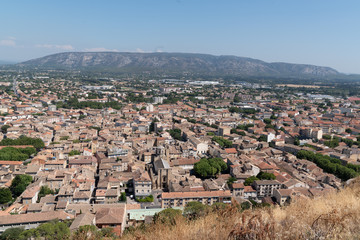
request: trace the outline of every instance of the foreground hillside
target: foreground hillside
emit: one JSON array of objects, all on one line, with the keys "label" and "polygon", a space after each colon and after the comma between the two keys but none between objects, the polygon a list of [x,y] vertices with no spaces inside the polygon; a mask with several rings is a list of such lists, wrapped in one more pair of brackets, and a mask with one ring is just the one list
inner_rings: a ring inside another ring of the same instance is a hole
[{"label": "foreground hillside", "polygon": [[286,207],[263,208],[252,210],[248,210],[241,212],[234,206],[224,210],[210,213],[204,217],[190,221],[180,217],[176,219],[176,224],[172,226],[167,224],[155,224],[145,229],[138,229],[131,233],[124,235],[122,239],[147,239],[151,240],[168,239],[194,239],[198,240],[207,239],[360,239],[360,181],[358,178],[353,185],[336,193],[334,193],[314,199],[300,199]]}]

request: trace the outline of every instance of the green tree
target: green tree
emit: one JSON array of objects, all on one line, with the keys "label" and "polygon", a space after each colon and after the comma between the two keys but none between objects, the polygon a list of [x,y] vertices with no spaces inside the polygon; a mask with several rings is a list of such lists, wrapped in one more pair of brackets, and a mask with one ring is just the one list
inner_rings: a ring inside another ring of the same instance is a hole
[{"label": "green tree", "polygon": [[80,151],[76,150],[72,150],[69,152],[69,156],[79,155],[82,153]]},{"label": "green tree", "polygon": [[261,142],[267,142],[267,136],[265,135],[261,135],[257,140]]},{"label": "green tree", "polygon": [[3,125],[1,128],[1,132],[4,134],[6,134],[8,129],[8,128],[12,127],[8,125]]},{"label": "green tree", "polygon": [[47,186],[45,185],[43,186],[41,186],[40,191],[38,195],[38,198],[39,200],[43,197],[50,194],[52,194],[56,193]]},{"label": "green tree", "polygon": [[355,177],[359,175],[359,172],[355,171],[357,170],[350,165],[343,166],[341,160],[340,160],[336,158],[331,158],[333,157],[323,155],[318,153],[314,153],[310,151],[308,151],[302,150],[298,152],[296,156],[301,159],[305,159],[314,162],[317,166],[325,171],[325,172],[333,174],[338,177],[344,181]]},{"label": "green tree", "polygon": [[154,200],[153,195],[148,195],[150,196],[147,196],[143,198],[136,198],[136,201],[141,202],[153,202]]},{"label": "green tree", "polygon": [[227,183],[228,184],[230,185],[237,181],[237,179],[236,178],[231,176],[228,180]]},{"label": "green tree", "polygon": [[24,192],[26,188],[32,181],[32,177],[28,175],[22,174],[24,175],[18,175],[13,179],[11,184],[10,189],[14,197],[18,197],[19,196]]},{"label": "green tree", "polygon": [[29,158],[30,156],[31,155],[36,153],[36,151],[35,149],[31,147],[23,148],[5,147],[1,149],[0,150],[0,160],[17,161],[23,161]]},{"label": "green tree", "polygon": [[178,209],[169,208],[164,210],[163,210],[158,213],[155,214],[153,219],[154,223],[158,223],[170,225],[176,225],[176,221],[178,218],[182,218],[182,211]]},{"label": "green tree", "polygon": [[273,173],[269,173],[260,171],[260,172],[256,177],[261,180],[275,180],[276,178],[276,177]]},{"label": "green tree", "polygon": [[202,203],[194,201],[187,203],[184,209],[184,215],[191,219],[195,219],[206,215],[208,212],[209,208],[207,205],[203,205]]},{"label": "green tree", "polygon": [[169,130],[170,135],[175,139],[178,140],[182,140],[181,130],[177,128]]},{"label": "green tree", "polygon": [[124,192],[122,192],[119,198],[119,201],[122,202],[126,202],[127,198],[126,200],[126,193]]},{"label": "green tree", "polygon": [[227,170],[228,168],[227,164],[220,158],[204,158],[199,161],[200,162],[195,163],[194,168],[194,170],[195,174],[202,178],[207,178],[214,177],[218,174]]},{"label": "green tree", "polygon": [[266,124],[271,124],[272,120],[267,118],[266,118],[262,120],[264,121],[263,122]]},{"label": "green tree", "polygon": [[12,139],[8,138],[4,139],[0,142],[0,146],[6,146],[23,145],[31,145],[38,150],[45,147],[45,145],[43,141],[39,138],[31,138],[23,135],[16,139]]},{"label": "green tree", "polygon": [[81,240],[101,239],[102,235],[103,234],[99,231],[98,230],[96,226],[92,225],[83,225],[85,226],[81,226],[73,233],[72,238],[74,240],[83,239]]},{"label": "green tree", "polygon": [[113,228],[109,227],[104,227],[106,228],[103,228],[100,230],[101,236],[105,237],[107,239],[116,239],[117,236],[115,234]]},{"label": "green tree", "polygon": [[64,136],[60,137],[60,140],[68,140],[69,138],[69,136]]},{"label": "green tree", "polygon": [[0,188],[0,204],[4,204],[10,202],[12,199],[12,193],[9,188]]},{"label": "green tree", "polygon": [[252,185],[254,181],[259,180],[261,179],[256,178],[258,177],[252,176],[246,179],[245,180],[244,185],[247,186],[251,186]]},{"label": "green tree", "polygon": [[40,238],[50,240],[61,240],[70,239],[70,230],[68,226],[65,222],[60,222],[55,220],[45,223],[41,224],[41,225],[34,229],[27,230],[21,233],[20,238],[21,239],[28,239],[33,238],[37,239]]},{"label": "green tree", "polygon": [[24,233],[24,228],[16,227],[14,228],[9,228],[2,233],[0,237],[0,240],[16,240],[20,239],[20,236],[23,231]]},{"label": "green tree", "polygon": [[231,148],[233,144],[232,141],[222,138],[224,137],[214,136],[212,139],[212,141],[217,142],[221,147],[230,148]]},{"label": "green tree", "polygon": [[339,146],[339,139],[337,138],[333,138],[333,139],[328,141],[324,141],[324,145],[325,145],[331,148],[335,148]]}]

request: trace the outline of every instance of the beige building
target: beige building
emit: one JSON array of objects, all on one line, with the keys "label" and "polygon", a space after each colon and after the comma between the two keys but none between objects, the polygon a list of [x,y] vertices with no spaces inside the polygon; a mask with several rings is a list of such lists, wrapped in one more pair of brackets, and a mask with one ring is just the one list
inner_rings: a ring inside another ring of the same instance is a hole
[{"label": "beige building", "polygon": [[203,142],[202,142],[198,139],[194,137],[189,137],[190,144],[191,142],[192,144],[196,149],[198,155],[199,154],[203,154],[207,153],[207,152],[209,148],[207,143]]},{"label": "beige building", "polygon": [[276,198],[276,202],[280,205],[282,206],[287,203],[290,203],[291,197],[293,190],[291,189],[275,189],[274,192],[274,197]]},{"label": "beige building", "polygon": [[218,131],[218,135],[221,136],[230,135],[231,129],[230,127],[226,126],[222,126],[220,127],[219,127]]},{"label": "beige building", "polygon": [[244,191],[245,187],[243,183],[233,183],[232,186],[232,195],[235,197],[244,197]]},{"label": "beige building", "polygon": [[135,178],[133,179],[134,195],[136,197],[145,197],[151,195],[152,191],[152,183],[148,173],[147,172],[143,172],[139,178]]},{"label": "beige building", "polygon": [[254,181],[253,186],[257,192],[257,196],[260,197],[273,196],[274,194],[274,190],[276,189],[280,189],[282,185],[281,183],[275,180],[256,180],[258,181]]},{"label": "beige building", "polygon": [[162,208],[179,207],[185,207],[188,202],[196,201],[202,203],[202,204],[211,205],[214,203],[219,202],[229,203],[231,202],[231,198],[232,196],[230,191],[228,190],[222,191],[224,190],[220,190],[216,191],[208,191],[186,192],[166,192],[162,193],[161,198],[162,199],[161,204]]}]

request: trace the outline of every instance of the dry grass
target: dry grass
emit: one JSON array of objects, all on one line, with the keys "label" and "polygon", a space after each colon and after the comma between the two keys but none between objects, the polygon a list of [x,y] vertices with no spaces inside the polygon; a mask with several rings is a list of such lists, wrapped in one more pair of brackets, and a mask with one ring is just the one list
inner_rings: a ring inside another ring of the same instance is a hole
[{"label": "dry grass", "polygon": [[286,207],[276,207],[263,209],[249,210],[240,213],[235,206],[229,207],[228,209],[215,213],[211,213],[197,220],[189,221],[184,218],[178,218],[175,226],[170,226],[162,224],[155,224],[150,226],[144,231],[138,230],[131,234],[124,235],[122,239],[131,240],[165,240],[169,239],[185,240],[192,239],[196,240],[235,239],[239,240],[246,239],[360,239],[360,179],[352,186],[331,194],[313,199],[298,199],[290,205]]}]

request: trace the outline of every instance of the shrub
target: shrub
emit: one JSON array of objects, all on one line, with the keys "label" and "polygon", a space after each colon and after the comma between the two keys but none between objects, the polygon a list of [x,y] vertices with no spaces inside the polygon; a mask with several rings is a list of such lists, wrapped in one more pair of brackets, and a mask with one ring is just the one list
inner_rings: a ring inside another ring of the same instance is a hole
[{"label": "shrub", "polygon": [[175,209],[170,208],[163,210],[158,213],[155,214],[153,219],[154,223],[160,223],[170,225],[176,225],[176,219],[182,217],[182,211],[178,209]]},{"label": "shrub", "polygon": [[203,205],[202,203],[194,201],[187,203],[184,209],[184,215],[188,217],[190,219],[195,219],[204,216],[208,213],[209,208],[207,205]]},{"label": "shrub", "polygon": [[263,172],[261,171],[256,177],[261,180],[275,180],[276,178],[276,176],[272,173]]},{"label": "shrub", "polygon": [[79,155],[82,153],[80,151],[76,150],[72,150],[69,152],[69,156]]},{"label": "shrub", "polygon": [[139,202],[153,202],[154,200],[153,195],[148,195],[150,196],[146,196],[145,198],[136,198],[136,201]]},{"label": "shrub", "polygon": [[212,141],[217,142],[221,147],[230,148],[231,148],[233,144],[232,145],[232,141],[225,139],[222,137],[214,136],[212,139]]},{"label": "shrub", "polygon": [[246,179],[245,180],[244,185],[247,186],[251,186],[254,181],[259,180],[260,180],[260,179],[254,176],[252,176]]}]

